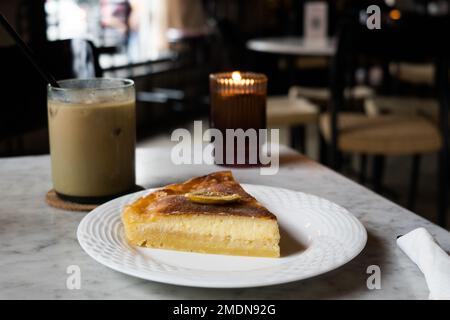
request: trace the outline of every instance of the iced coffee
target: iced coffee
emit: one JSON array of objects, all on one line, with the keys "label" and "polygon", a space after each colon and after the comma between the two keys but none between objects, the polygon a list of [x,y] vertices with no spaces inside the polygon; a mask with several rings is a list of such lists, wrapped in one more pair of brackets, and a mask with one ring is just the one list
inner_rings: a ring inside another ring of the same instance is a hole
[{"label": "iced coffee", "polygon": [[48,117],[53,187],[60,197],[83,203],[93,203],[100,202],[131,191],[135,185],[135,98],[134,85],[131,80],[111,79],[88,79],[84,80],[67,80],[59,82],[61,88],[48,87]]}]

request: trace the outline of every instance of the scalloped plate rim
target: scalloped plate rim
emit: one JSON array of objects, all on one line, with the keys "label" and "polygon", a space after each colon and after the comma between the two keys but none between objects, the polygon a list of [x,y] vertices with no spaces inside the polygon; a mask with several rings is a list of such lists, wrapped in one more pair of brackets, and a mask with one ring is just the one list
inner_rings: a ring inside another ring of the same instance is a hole
[{"label": "scalloped plate rim", "polygon": [[[259,279],[256,281],[242,281],[242,283],[226,283],[222,280],[216,281],[213,279],[200,283],[197,281],[189,279],[172,279],[170,272],[153,271],[145,274],[141,271],[130,268],[124,268],[113,263],[109,260],[103,258],[93,252],[85,242],[81,238],[83,232],[82,228],[92,216],[96,214],[108,206],[112,205],[112,202],[122,209],[123,204],[135,199],[139,196],[143,196],[151,192],[161,188],[153,188],[140,191],[117,198],[103,204],[91,211],[81,220],[77,229],[77,238],[79,243],[82,248],[92,259],[105,266],[118,272],[141,279],[146,280],[173,285],[203,288],[221,288],[225,289],[236,288],[246,288],[270,286],[288,283],[313,278],[339,268],[354,259],[362,252],[366,245],[367,241],[367,231],[361,222],[352,214],[349,211],[333,202],[315,195],[289,189],[258,184],[240,184],[245,189],[250,188],[269,188],[284,192],[291,192],[301,194],[308,197],[327,202],[335,206],[341,210],[338,214],[344,213],[347,217],[355,222],[362,233],[362,237],[353,252],[343,259],[339,263],[331,264],[327,267],[300,276],[294,273],[281,279]],[[117,215],[121,214],[119,209]],[[278,213],[274,212],[275,216]]]}]

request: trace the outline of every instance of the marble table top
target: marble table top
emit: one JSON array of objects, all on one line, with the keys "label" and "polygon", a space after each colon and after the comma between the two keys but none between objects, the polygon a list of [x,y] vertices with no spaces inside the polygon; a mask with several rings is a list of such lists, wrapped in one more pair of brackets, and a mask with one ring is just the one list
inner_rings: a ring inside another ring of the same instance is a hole
[{"label": "marble table top", "polygon": [[277,54],[288,55],[320,56],[332,56],[336,51],[336,42],[335,38],[313,39],[309,40],[301,37],[276,37],[272,38],[261,38],[249,40],[246,45],[248,49],[260,52]]},{"label": "marble table top", "polygon": [[[396,245],[396,237],[420,226],[427,228],[446,251],[450,251],[450,236],[449,232],[334,172],[292,151],[282,149],[280,170],[275,176],[260,176],[258,169],[233,169],[233,173],[240,182],[282,187],[317,195],[330,200],[348,209],[363,223],[368,232],[368,243],[362,253],[349,263],[331,272],[307,280],[269,287],[241,289],[211,289],[193,288],[162,284],[138,279],[113,271],[91,259],[80,247],[76,238],[76,228],[86,213],[64,211],[49,207],[44,200],[45,193],[51,188],[50,156],[37,156],[0,159],[0,299],[270,299],[427,299],[428,291],[424,277],[414,263],[410,261]],[[160,186],[217,170],[219,167],[204,165],[190,165],[176,166],[170,162],[169,149],[165,148],[137,149],[137,183],[146,187]],[[381,270],[381,289],[368,290],[367,285],[367,268],[371,265],[378,265]],[[77,265],[81,272],[81,288],[77,290],[67,290],[68,266]]]}]

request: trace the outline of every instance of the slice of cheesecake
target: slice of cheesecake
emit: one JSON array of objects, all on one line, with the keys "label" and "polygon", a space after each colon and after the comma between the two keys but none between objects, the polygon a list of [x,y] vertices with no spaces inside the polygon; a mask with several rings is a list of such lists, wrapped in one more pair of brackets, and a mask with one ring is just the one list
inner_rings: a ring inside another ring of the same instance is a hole
[{"label": "slice of cheesecake", "polygon": [[126,237],[131,244],[139,246],[205,253],[268,257],[280,257],[279,242],[280,236],[276,217],[244,190],[234,179],[230,171],[222,171],[191,179],[183,183],[170,185],[149,194],[126,206],[122,215]]}]

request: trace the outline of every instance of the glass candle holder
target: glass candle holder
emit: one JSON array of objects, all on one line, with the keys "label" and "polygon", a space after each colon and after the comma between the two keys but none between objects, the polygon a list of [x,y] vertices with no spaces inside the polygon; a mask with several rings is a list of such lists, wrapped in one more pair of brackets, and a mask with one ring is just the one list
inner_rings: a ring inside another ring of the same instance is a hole
[{"label": "glass candle holder", "polygon": [[135,188],[135,144],[136,136],[135,113],[135,92],[133,80],[123,79],[111,79],[95,78],[93,79],[78,79],[58,81],[60,87],[56,88],[49,85],[48,90],[48,118],[53,186],[57,194],[63,199],[81,203],[100,203],[125,193],[129,192]]},{"label": "glass candle holder", "polygon": [[[236,71],[232,72],[217,73],[210,75],[210,95],[211,99],[210,114],[210,124],[211,128],[218,129],[222,134],[222,147],[217,142],[219,141],[214,141],[215,149],[215,163],[220,165],[241,166],[261,165],[259,153],[261,141],[259,134],[259,129],[266,129],[266,105],[267,77],[263,74]],[[234,137],[227,133],[228,129],[234,130]],[[254,138],[253,132],[256,132],[256,141]],[[247,129],[255,129],[250,131]]]}]

